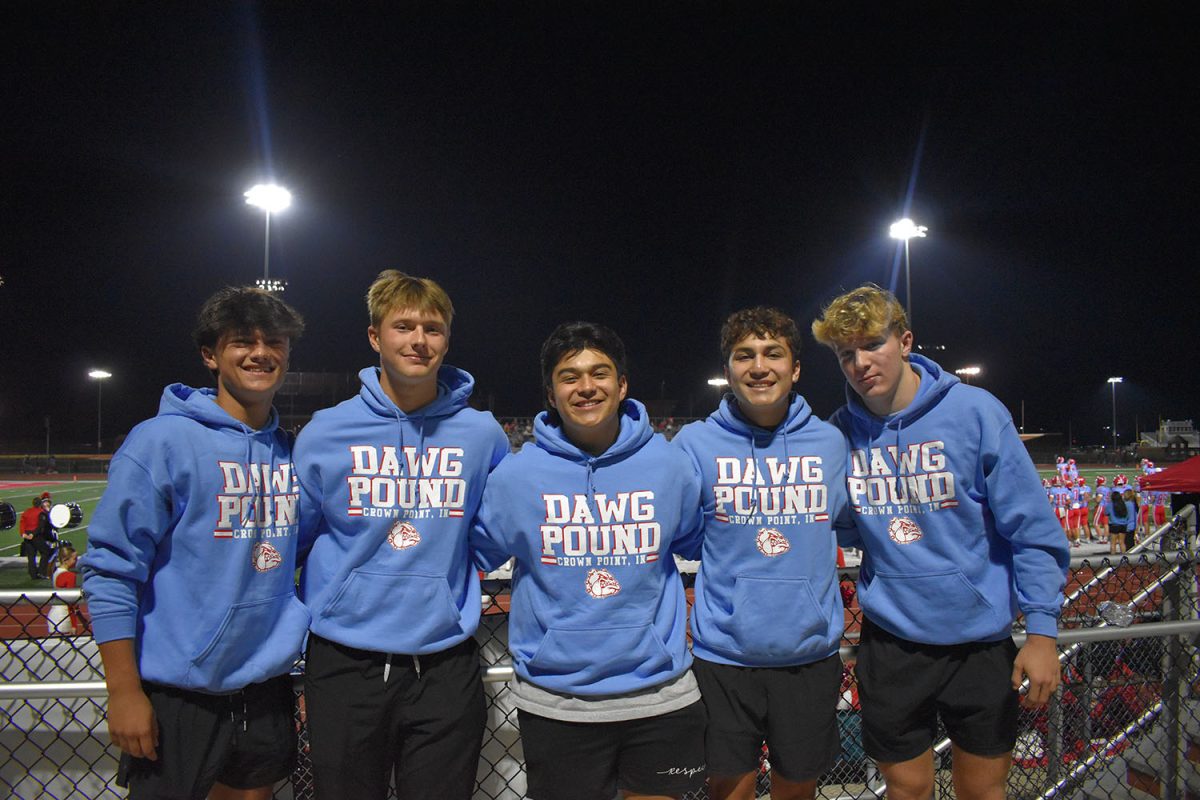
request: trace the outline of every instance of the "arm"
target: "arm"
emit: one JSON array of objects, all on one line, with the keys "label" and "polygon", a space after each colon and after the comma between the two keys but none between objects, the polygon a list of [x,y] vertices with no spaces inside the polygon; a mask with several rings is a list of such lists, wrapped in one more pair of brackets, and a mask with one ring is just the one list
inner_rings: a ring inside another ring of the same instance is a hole
[{"label": "arm", "polygon": [[686,455],[686,465],[681,471],[681,480],[687,482],[683,495],[679,530],[670,551],[686,560],[693,561],[701,559],[705,530],[707,521],[714,514],[715,504],[703,491],[702,474],[694,453],[687,445],[689,440],[688,435],[681,432],[671,441],[671,446],[678,449]]},{"label": "arm", "polygon": [[981,460],[989,509],[993,516],[996,532],[1009,542],[1012,553],[1014,578],[1019,608],[1025,616],[1027,633],[1056,639],[1070,552],[1060,526],[1039,500],[1040,484],[1035,467],[1014,429],[1010,419],[1004,411],[1003,421],[985,418],[981,435]]},{"label": "arm", "polygon": [[110,737],[115,745],[132,756],[157,760],[156,748],[158,744],[158,725],[150,702],[142,688],[132,639],[118,639],[99,644],[99,650],[104,668],[109,697],[109,703],[107,715]]},{"label": "arm", "polygon": [[487,572],[497,569],[508,560],[510,547],[503,536],[508,524],[505,518],[504,510],[507,506],[503,492],[499,486],[499,481],[492,477],[488,482],[475,518],[468,534],[468,542],[472,559],[477,569]]}]

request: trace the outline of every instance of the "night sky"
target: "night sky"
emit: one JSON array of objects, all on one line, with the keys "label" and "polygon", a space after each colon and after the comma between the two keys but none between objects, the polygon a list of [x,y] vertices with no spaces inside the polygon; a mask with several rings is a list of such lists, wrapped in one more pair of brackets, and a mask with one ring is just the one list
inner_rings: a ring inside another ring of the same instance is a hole
[{"label": "night sky", "polygon": [[212,290],[262,276],[263,215],[242,201],[249,185],[272,177],[293,191],[296,205],[272,220],[271,275],[290,282],[285,297],[307,317],[309,331],[294,349],[292,370],[353,372],[378,360],[367,344],[364,292],[377,271],[392,267],[439,280],[457,305],[449,361],[475,374],[477,396],[499,415],[531,415],[542,408],[536,350],[555,324],[576,318],[605,322],[622,335],[631,354],[631,395],[674,399],[676,415],[706,414],[718,396],[703,381],[718,374],[717,329],[729,311],[769,303],[795,315],[805,335],[800,389],[822,417],[842,403],[843,382],[832,356],[806,332],[822,303],[865,280],[904,290],[902,258],[887,226],[906,214],[930,230],[910,245],[916,343],[947,347],[936,356],[949,369],[981,363],[981,379],[1031,431],[1071,432],[1079,442],[1105,441],[1112,410],[1108,376],[1115,375],[1121,439],[1164,418],[1200,418],[1197,334],[1197,31],[1184,4],[869,4],[562,3],[398,4],[13,2],[0,9],[5,87],[0,215],[0,449],[43,448],[46,414],[57,453],[95,450],[96,385],[85,374],[93,366],[116,373],[103,387],[105,440],[155,412],[163,384],[209,381],[188,337],[197,306]]}]

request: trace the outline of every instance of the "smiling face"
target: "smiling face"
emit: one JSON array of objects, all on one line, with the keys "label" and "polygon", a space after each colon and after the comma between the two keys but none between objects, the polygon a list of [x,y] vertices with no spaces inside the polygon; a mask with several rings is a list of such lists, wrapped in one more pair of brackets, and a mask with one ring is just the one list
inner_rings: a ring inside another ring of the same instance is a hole
[{"label": "smiling face", "polygon": [[619,408],[627,393],[627,377],[620,375],[612,359],[601,351],[584,349],[563,356],[553,368],[548,396],[548,404],[559,413],[566,438],[581,449],[594,455],[601,454],[616,441],[619,430]]},{"label": "smiling face", "polygon": [[201,347],[201,356],[206,366],[216,374],[218,387],[217,403],[234,417],[255,427],[260,427],[265,421],[275,393],[282,383],[287,371],[290,352],[290,338],[283,334],[268,334],[258,329],[247,332],[229,332],[221,334],[214,347]]},{"label": "smiling face", "polygon": [[734,344],[724,368],[725,376],[744,416],[760,428],[775,428],[786,416],[792,389],[800,374],[800,364],[785,341],[772,337],[765,338],[751,335]]},{"label": "smiling face", "polygon": [[414,410],[433,400],[437,392],[437,376],[449,346],[449,326],[438,311],[412,308],[400,308],[388,312],[377,326],[372,324],[368,329],[369,340],[373,349],[381,355],[381,387],[404,412]]},{"label": "smiling face", "polygon": [[900,334],[891,332],[879,337],[837,343],[833,348],[843,372],[852,389],[857,393],[871,412],[879,416],[887,416],[908,406],[915,396],[919,380],[907,360],[911,352],[913,336],[911,330]]}]

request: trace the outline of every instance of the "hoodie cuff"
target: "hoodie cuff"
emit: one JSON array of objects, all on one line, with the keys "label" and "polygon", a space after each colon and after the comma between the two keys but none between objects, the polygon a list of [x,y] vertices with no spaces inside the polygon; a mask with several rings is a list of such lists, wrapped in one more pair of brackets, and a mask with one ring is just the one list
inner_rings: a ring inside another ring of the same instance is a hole
[{"label": "hoodie cuff", "polygon": [[1058,619],[1056,615],[1043,612],[1032,612],[1026,614],[1026,633],[1045,636],[1056,639],[1058,631]]},{"label": "hoodie cuff", "polygon": [[120,639],[134,639],[136,635],[136,619],[131,616],[120,615],[116,616],[93,616],[91,620],[94,640],[97,644]]}]

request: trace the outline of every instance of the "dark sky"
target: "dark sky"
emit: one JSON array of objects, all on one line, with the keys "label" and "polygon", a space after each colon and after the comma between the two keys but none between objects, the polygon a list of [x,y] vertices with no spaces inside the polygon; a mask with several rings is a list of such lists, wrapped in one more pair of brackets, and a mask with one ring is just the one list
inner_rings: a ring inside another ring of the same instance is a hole
[{"label": "dark sky", "polygon": [[676,399],[675,413],[708,413],[717,395],[703,383],[719,371],[716,334],[724,315],[747,304],[774,304],[794,315],[805,332],[801,389],[822,417],[841,404],[843,383],[832,357],[806,334],[823,301],[866,280],[891,285],[899,255],[887,225],[906,212],[930,231],[912,244],[913,321],[918,343],[944,345],[943,366],[984,365],[982,380],[1027,426],[1102,442],[1111,413],[1110,374],[1126,377],[1116,396],[1122,437],[1164,418],[1200,418],[1196,370],[1197,232],[1197,30],[1180,4],[892,4],[637,3],[394,4],[14,2],[0,10],[5,88],[0,216],[0,448],[37,445],[50,414],[55,451],[94,449],[96,390],[85,371],[103,365],[116,374],[104,387],[105,438],[154,413],[163,384],[208,380],[188,340],[194,310],[212,290],[261,276],[264,218],[241,199],[249,185],[271,175],[295,193],[295,206],[272,221],[271,270],[310,325],[294,352],[293,370],[354,371],[372,362],[363,293],[377,271],[393,267],[439,280],[457,306],[450,361],[471,371],[498,416],[540,410],[536,356],[540,341],[558,322],[580,318],[608,323],[626,338],[634,396]]}]

